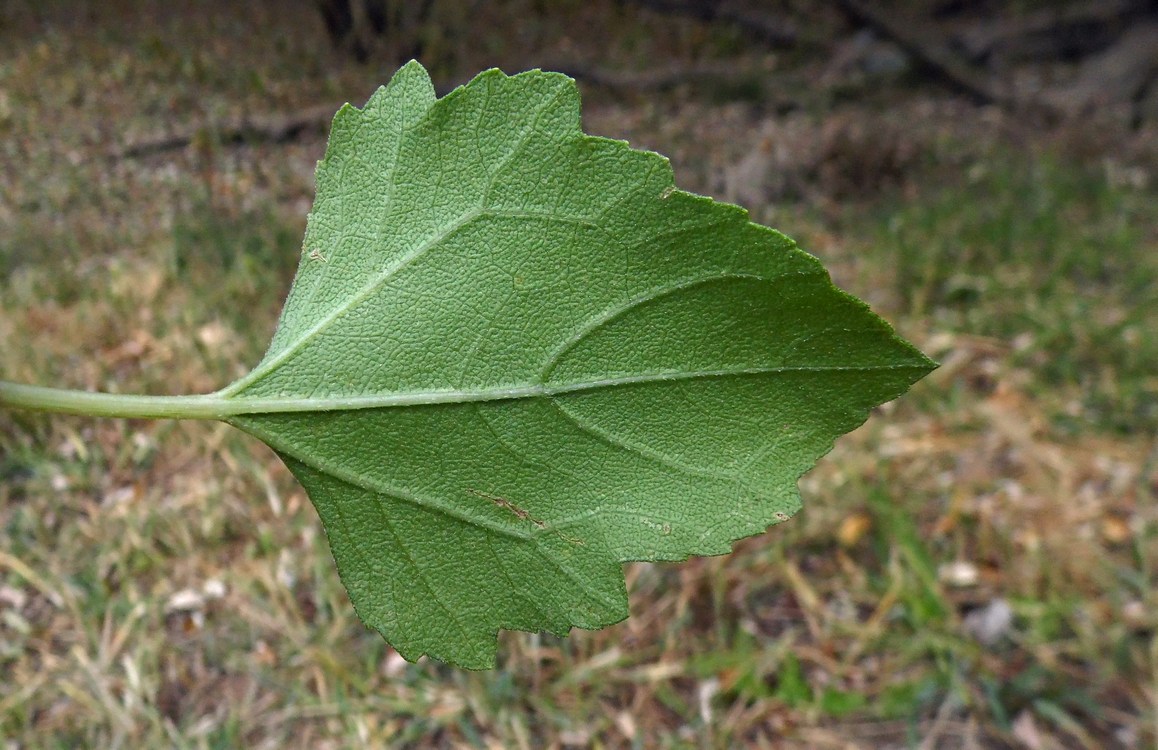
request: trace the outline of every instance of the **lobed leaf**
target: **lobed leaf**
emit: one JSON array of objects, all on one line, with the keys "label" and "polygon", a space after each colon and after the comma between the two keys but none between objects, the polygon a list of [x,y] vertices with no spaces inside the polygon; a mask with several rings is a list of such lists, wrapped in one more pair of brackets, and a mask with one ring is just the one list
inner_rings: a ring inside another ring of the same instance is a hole
[{"label": "lobed leaf", "polygon": [[360,110],[347,105],[337,113],[317,184],[300,266],[269,351],[253,372],[220,394],[251,401],[256,412],[228,420],[272,446],[302,483],[321,515],[343,581],[358,613],[409,660],[424,654],[473,669],[493,665],[499,628],[565,633],[572,627],[599,628],[628,616],[622,562],[727,553],[734,540],[761,532],[799,509],[796,481],[842,434],[862,423],[872,407],[899,395],[934,365],[858,301],[835,288],[820,263],[778,232],[750,223],[744,210],[675,189],[667,159],[580,131],[577,87],[564,75],[534,71],[510,77],[491,70],[439,100],[423,67],[410,62]]}]

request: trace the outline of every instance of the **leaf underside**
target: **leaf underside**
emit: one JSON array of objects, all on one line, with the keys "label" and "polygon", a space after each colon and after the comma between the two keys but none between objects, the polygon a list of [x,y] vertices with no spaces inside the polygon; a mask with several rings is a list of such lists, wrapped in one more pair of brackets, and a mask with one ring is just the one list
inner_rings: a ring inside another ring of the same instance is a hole
[{"label": "leaf underside", "polygon": [[318,178],[300,266],[269,351],[253,372],[220,393],[252,401],[258,412],[229,420],[270,445],[304,485],[322,518],[342,580],[360,617],[410,660],[423,654],[473,669],[493,666],[498,628],[556,632],[606,626],[628,616],[622,562],[727,553],[736,539],[761,532],[799,509],[796,481],[843,434],[862,423],[872,407],[899,395],[934,366],[860,302],[835,288],[820,263],[778,232],[750,223],[744,210],[675,189],[666,158],[580,132],[577,87],[564,75],[534,71],[510,77],[491,70],[439,100],[423,67],[410,62],[360,110],[347,105],[338,112]]}]

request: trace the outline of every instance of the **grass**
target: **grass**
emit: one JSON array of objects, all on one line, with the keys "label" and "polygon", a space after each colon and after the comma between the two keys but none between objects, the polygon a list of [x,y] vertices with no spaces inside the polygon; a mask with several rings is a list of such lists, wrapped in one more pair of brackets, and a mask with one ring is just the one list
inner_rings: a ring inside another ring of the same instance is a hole
[{"label": "grass", "polygon": [[[627,565],[632,617],[614,628],[560,639],[540,634],[503,633],[499,670],[472,674],[428,662],[410,665],[355,620],[308,500],[269,451],[222,426],[0,415],[0,734],[11,747],[648,747],[1014,747],[1036,734],[1044,747],[1143,748],[1158,744],[1158,455],[1155,407],[1158,211],[1154,189],[1120,182],[1104,167],[1075,164],[1065,151],[997,146],[959,171],[935,162],[910,176],[911,188],[825,215],[777,219],[833,264],[838,276],[945,364],[936,374],[849,436],[801,483],[806,509],[791,522],[738,544],[735,554],[674,565]],[[76,127],[37,128],[58,94],[38,100],[35,88],[138,96],[146,113],[194,105],[188,91],[169,102],[157,81],[180,82],[183,66],[242,97],[282,90],[279,65],[309,99],[368,73],[323,65],[305,40],[288,49],[250,49],[234,26],[255,20],[222,16],[224,47],[259,78],[233,83],[208,44],[161,29],[144,42],[123,29],[115,39],[63,34],[76,60],[121,59],[120,67],[63,67],[32,44],[17,45],[0,82],[23,106],[4,127],[27,148],[0,210],[0,378],[152,394],[209,391],[242,373],[262,355],[297,257],[318,143],[214,150],[110,167],[98,160],[60,161],[88,123],[104,121],[108,100],[92,97],[77,104]],[[990,639],[981,627],[1007,605],[1011,619]],[[136,69],[129,53],[136,43],[157,51]],[[667,152],[698,154],[671,135]]]},{"label": "grass", "polygon": [[1158,336],[1158,255],[1140,250],[1154,247],[1152,192],[1112,183],[1105,170],[1063,164],[1061,154],[1034,160],[1001,155],[990,163],[976,164],[963,184],[955,184],[922,200],[886,208],[888,218],[878,235],[881,246],[894,248],[896,293],[906,314],[932,318],[944,329],[1001,339],[1016,344],[1012,364],[1031,368],[1041,386],[1055,390],[1077,383],[1081,390],[1081,409],[1069,416],[1124,432],[1158,431]]}]

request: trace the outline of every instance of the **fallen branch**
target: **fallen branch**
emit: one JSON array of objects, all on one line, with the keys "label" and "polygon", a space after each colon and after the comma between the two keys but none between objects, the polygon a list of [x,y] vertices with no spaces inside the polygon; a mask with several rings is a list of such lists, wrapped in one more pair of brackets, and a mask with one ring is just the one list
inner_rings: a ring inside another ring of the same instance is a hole
[{"label": "fallen branch", "polygon": [[946,44],[935,41],[937,37],[927,24],[912,18],[902,18],[894,13],[886,13],[862,0],[837,0],[838,4],[853,21],[868,27],[896,44],[910,56],[918,66],[959,93],[963,94],[980,104],[993,104],[1015,109],[1022,108],[1027,104],[995,86],[989,78],[970,67],[954,55]]},{"label": "fallen branch", "polygon": [[[137,158],[182,149],[205,137],[218,144],[237,145],[252,143],[286,143],[309,133],[324,135],[341,104],[332,103],[308,108],[295,113],[248,117],[216,124],[203,124],[163,135],[146,138],[114,151],[109,155],[115,159]],[[768,93],[768,70],[737,68],[734,63],[705,64],[689,67],[677,67],[637,72],[616,71],[575,63],[562,62],[548,67],[594,85],[645,92],[664,91],[685,84],[722,86],[732,90],[751,89],[759,92],[762,96]]]},{"label": "fallen branch", "polygon": [[1145,0],[1095,0],[1079,5],[1063,5],[1018,17],[978,23],[958,35],[958,47],[972,63],[983,63],[995,57],[1004,59],[1056,59],[1062,56],[1079,57],[1104,49],[1109,46],[1126,25],[1136,19],[1147,7]]},{"label": "fallen branch", "polygon": [[704,63],[688,66],[676,66],[640,71],[621,71],[575,62],[561,62],[549,67],[583,82],[610,89],[644,93],[668,91],[684,85],[711,89],[720,98],[757,99],[775,111],[782,112],[796,109],[805,104],[798,92],[815,92],[815,88],[810,89],[808,81],[798,75],[789,73],[773,73],[761,66],[738,66],[733,60],[716,63]]},{"label": "fallen branch", "polygon": [[703,21],[710,22],[719,21],[734,24],[774,48],[790,48],[796,45],[798,38],[798,33],[794,25],[786,19],[779,18],[757,11],[753,11],[748,3],[723,0],[631,0],[635,5],[659,12],[689,15]]},{"label": "fallen branch", "polygon": [[641,71],[627,71],[613,70],[572,62],[562,62],[550,67],[576,79],[611,88],[629,89],[642,92],[666,91],[684,84],[722,84],[738,88],[755,81],[760,81],[768,76],[768,70],[738,68],[734,62],[704,63],[691,66],[677,66]]},{"label": "fallen branch", "polygon": [[1112,47],[1083,61],[1076,80],[1068,86],[1047,92],[1053,105],[1073,115],[1084,115],[1122,105],[1133,108],[1140,97],[1158,76],[1158,57],[1154,54],[1158,46],[1158,22],[1149,22],[1136,25],[1122,35]]},{"label": "fallen branch", "polygon": [[112,154],[113,158],[134,158],[186,148],[205,133],[216,142],[224,144],[238,144],[262,142],[285,143],[308,133],[325,134],[334,114],[340,105],[329,104],[316,106],[286,115],[255,116],[218,124],[205,124],[160,136],[145,139],[128,145]]}]

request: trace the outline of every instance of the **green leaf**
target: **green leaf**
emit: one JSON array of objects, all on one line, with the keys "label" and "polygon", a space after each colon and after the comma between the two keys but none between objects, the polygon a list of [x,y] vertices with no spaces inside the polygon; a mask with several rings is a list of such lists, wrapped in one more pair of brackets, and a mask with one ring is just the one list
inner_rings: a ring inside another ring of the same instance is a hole
[{"label": "green leaf", "polygon": [[934,366],[859,302],[833,287],[821,264],[778,232],[750,223],[744,210],[674,189],[665,158],[580,132],[577,87],[563,75],[534,71],[510,77],[491,70],[439,100],[422,66],[411,62],[360,110],[347,105],[337,113],[318,179],[299,270],[268,353],[252,373],[218,394],[248,404],[229,421],[271,445],[305,486],[322,518],[343,581],[361,618],[410,660],[423,654],[474,669],[493,665],[499,628],[566,633],[571,627],[600,628],[628,616],[622,562],[727,553],[732,542],[788,518],[800,506],[795,482],[842,434],[862,423],[873,406],[897,396]]}]

